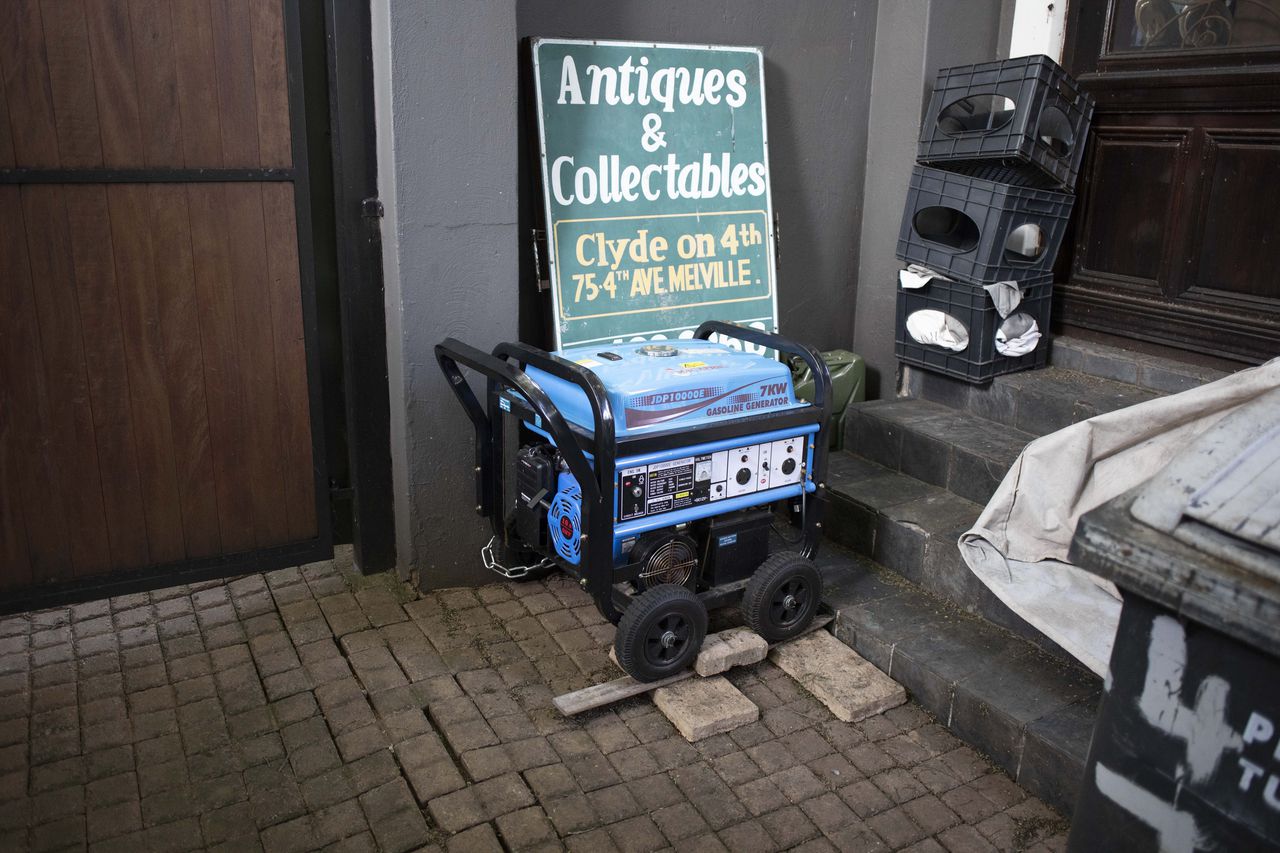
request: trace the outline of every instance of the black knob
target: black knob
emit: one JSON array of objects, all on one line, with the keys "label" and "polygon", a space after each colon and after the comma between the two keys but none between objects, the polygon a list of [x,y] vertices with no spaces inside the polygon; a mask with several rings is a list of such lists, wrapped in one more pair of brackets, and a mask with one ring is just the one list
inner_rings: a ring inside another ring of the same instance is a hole
[{"label": "black knob", "polygon": [[796,468],[796,461],[792,458],[787,458],[782,465],[782,471],[784,475],[790,475]]},{"label": "black knob", "polygon": [[746,485],[751,480],[752,476],[750,469],[746,468],[741,468],[737,474],[736,477],[737,482],[741,485]]},{"label": "black knob", "polygon": [[745,454],[741,456],[741,461],[744,465],[745,464],[749,461],[749,456]]}]

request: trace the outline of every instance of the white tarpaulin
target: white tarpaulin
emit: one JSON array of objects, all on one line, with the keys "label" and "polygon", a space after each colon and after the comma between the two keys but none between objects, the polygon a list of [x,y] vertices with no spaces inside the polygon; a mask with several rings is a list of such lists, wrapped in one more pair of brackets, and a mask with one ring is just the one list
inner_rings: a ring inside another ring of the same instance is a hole
[{"label": "white tarpaulin", "polygon": [[1243,371],[1202,387],[1104,414],[1035,440],[1023,450],[972,529],[961,536],[960,547],[967,565],[1007,606],[1098,674],[1105,675],[1120,611],[1120,600],[1113,585],[1065,562],[1076,524],[1082,514],[1148,480],[1205,430],[1232,411],[1280,385],[1280,358]]}]

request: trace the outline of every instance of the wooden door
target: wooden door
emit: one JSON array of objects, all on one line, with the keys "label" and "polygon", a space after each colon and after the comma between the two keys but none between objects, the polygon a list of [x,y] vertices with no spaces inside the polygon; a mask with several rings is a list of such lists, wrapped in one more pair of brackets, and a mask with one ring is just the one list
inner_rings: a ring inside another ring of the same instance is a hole
[{"label": "wooden door", "polygon": [[72,586],[102,590],[127,581],[154,585],[323,556],[330,548],[317,415],[318,388],[308,334],[314,315],[306,234],[309,222],[295,11],[292,0],[4,0],[0,5],[0,561],[0,589],[8,600]]},{"label": "wooden door", "polygon": [[1280,354],[1280,244],[1275,223],[1275,195],[1280,192],[1280,0],[1112,0],[1108,3],[1072,3],[1064,63],[1098,101],[1089,150],[1078,189],[1073,242],[1059,264],[1060,318],[1064,323],[1245,361],[1260,361]]}]

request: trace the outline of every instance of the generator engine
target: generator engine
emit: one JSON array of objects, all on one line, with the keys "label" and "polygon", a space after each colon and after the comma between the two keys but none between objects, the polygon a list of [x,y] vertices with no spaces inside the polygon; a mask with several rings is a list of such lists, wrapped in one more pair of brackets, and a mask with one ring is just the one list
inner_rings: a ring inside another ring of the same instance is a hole
[{"label": "generator engine", "polygon": [[[451,339],[437,347],[437,358],[477,429],[477,489],[481,513],[491,517],[505,553],[535,553],[579,579],[606,617],[618,624],[618,661],[636,678],[653,681],[688,665],[705,632],[707,607],[738,601],[749,625],[772,641],[796,634],[810,623],[821,595],[821,580],[811,562],[819,537],[831,381],[815,351],[777,336],[723,323],[706,323],[693,340],[581,346],[549,354],[521,344],[501,344],[488,355]],[[795,397],[789,366],[778,360],[707,339],[714,333],[803,357],[814,372],[816,393],[812,405]],[[769,555],[772,528],[783,518],[775,509],[800,506],[799,551]],[[489,377],[488,406],[481,406],[458,369],[460,363]],[[511,483],[502,482],[508,466],[499,465],[510,427],[518,434]]]}]

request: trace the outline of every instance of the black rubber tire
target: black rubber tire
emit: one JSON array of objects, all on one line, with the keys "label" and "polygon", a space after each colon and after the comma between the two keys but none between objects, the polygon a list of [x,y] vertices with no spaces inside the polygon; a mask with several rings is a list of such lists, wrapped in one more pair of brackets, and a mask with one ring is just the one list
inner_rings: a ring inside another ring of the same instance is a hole
[{"label": "black rubber tire", "polygon": [[[783,552],[767,557],[752,575],[746,586],[740,608],[747,626],[771,643],[789,639],[802,633],[811,623],[818,609],[822,594],[821,576],[812,562],[796,552]],[[794,599],[794,604],[787,604],[788,595]]]},{"label": "black rubber tire", "polygon": [[[635,598],[624,612],[618,624],[614,645],[618,662],[626,672],[638,681],[651,682],[673,675],[693,664],[705,638],[707,623],[707,609],[689,589],[675,584],[662,584],[647,590]],[[667,646],[662,641],[669,632],[672,636]]]}]

